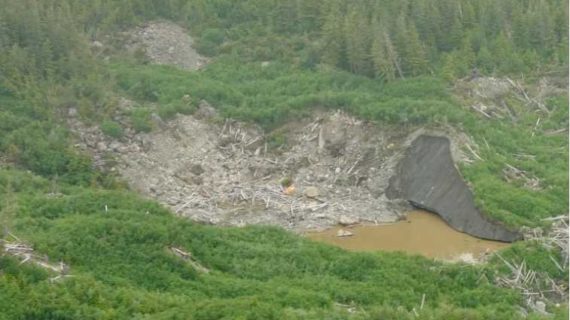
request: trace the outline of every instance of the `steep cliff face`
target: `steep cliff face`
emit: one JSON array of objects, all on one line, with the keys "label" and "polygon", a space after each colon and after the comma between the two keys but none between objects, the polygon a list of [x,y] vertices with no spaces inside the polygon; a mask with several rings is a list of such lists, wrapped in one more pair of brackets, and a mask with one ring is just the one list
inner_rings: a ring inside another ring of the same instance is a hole
[{"label": "steep cliff face", "polygon": [[447,138],[422,135],[415,139],[398,166],[396,173],[391,179],[386,194],[389,199],[399,198],[408,200],[412,205],[438,214],[454,228],[458,230],[480,238],[510,242],[514,241],[520,238],[519,234],[510,230],[499,224],[491,221],[480,212],[475,206],[472,193],[456,168],[452,159],[450,149],[450,143]]}]

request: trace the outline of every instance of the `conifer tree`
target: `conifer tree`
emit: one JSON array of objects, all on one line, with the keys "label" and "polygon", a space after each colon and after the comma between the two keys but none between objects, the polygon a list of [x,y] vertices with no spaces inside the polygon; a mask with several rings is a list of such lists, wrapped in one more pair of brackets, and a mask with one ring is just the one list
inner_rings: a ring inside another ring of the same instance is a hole
[{"label": "conifer tree", "polygon": [[377,28],[372,44],[371,52],[374,69],[376,76],[381,76],[387,81],[391,81],[395,79],[395,75],[396,69],[391,56],[386,42],[385,31]]},{"label": "conifer tree", "polygon": [[444,55],[443,60],[443,66],[441,72],[442,77],[446,80],[450,82],[451,82],[456,79],[456,72],[458,64],[455,53],[449,53]]},{"label": "conifer tree", "polygon": [[345,17],[344,31],[347,57],[350,68],[352,72],[362,74],[366,73],[369,40],[368,33],[370,29],[365,17],[360,10],[353,10]]},{"label": "conifer tree", "polygon": [[459,51],[459,55],[461,58],[461,64],[463,67],[461,71],[462,75],[466,75],[466,73],[470,71],[475,65],[476,61],[476,57],[473,48],[472,48],[470,36],[466,36],[462,41],[461,47]]},{"label": "conifer tree", "polygon": [[332,66],[336,66],[340,65],[344,43],[343,27],[341,21],[343,20],[339,1],[331,1],[325,16],[322,31],[322,36],[324,44],[323,47],[323,56],[322,60],[323,62]]},{"label": "conifer tree", "polygon": [[478,69],[487,73],[491,73],[493,70],[495,65],[493,59],[493,57],[490,51],[487,47],[488,46],[482,46],[477,55],[476,61]]},{"label": "conifer tree", "polygon": [[405,46],[405,60],[408,66],[408,69],[411,74],[415,76],[423,73],[427,71],[428,62],[426,56],[425,50],[414,25],[412,24],[409,28],[407,32],[407,42]]}]

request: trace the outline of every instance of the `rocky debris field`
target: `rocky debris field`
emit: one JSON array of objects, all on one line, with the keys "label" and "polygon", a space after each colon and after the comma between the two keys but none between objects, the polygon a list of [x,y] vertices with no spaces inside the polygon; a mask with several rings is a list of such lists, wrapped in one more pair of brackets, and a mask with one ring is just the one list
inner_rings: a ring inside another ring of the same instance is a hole
[{"label": "rocky debris field", "polygon": [[186,30],[179,26],[170,22],[151,22],[128,33],[130,40],[127,46],[131,51],[141,49],[152,63],[158,64],[171,65],[184,70],[191,71],[199,69],[207,63],[207,58],[200,56],[193,47],[193,40]]},{"label": "rocky debris field", "polygon": [[[239,226],[250,224],[278,225],[288,229],[300,231],[322,229],[338,224],[377,223],[392,222],[402,218],[409,207],[403,200],[387,200],[385,193],[389,180],[405,150],[417,136],[430,132],[422,128],[411,133],[380,129],[374,125],[354,118],[340,111],[319,113],[303,121],[288,124],[266,135],[257,127],[228,119],[220,121],[212,107],[202,100],[198,112],[190,116],[180,115],[172,121],[164,122],[155,114],[156,127],[151,133],[137,133],[131,128],[127,117],[116,116],[116,120],[125,128],[123,138],[115,139],[105,136],[97,126],[90,127],[81,122],[72,111],[67,121],[79,140],[76,146],[91,154],[96,166],[104,170],[116,171],[134,189],[168,206],[177,214],[204,223]],[[473,161],[456,146],[467,138],[455,133],[452,154],[460,161]]]}]

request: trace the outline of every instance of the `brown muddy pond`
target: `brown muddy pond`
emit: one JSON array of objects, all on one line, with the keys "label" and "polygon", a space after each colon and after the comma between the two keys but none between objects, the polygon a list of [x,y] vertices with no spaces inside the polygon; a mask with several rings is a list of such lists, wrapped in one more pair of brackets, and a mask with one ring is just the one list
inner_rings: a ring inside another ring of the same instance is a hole
[{"label": "brown muddy pond", "polygon": [[[428,257],[448,260],[467,255],[476,258],[487,252],[491,252],[508,246],[508,243],[480,239],[454,230],[443,220],[434,213],[418,210],[407,213],[407,220],[390,224],[376,225],[360,225],[352,227],[336,227],[320,232],[310,232],[306,234],[310,239],[335,245],[351,251],[401,251],[413,254],[420,254]],[[353,236],[338,237],[336,232],[340,229],[352,232]]]}]

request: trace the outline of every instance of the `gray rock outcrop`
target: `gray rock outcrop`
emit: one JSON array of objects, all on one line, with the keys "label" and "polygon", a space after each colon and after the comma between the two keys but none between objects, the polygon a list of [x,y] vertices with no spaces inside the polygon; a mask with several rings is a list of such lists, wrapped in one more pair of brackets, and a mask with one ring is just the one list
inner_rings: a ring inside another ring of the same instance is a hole
[{"label": "gray rock outcrop", "polygon": [[194,42],[185,29],[173,23],[167,22],[151,22],[131,32],[132,42],[129,46],[131,51],[135,51],[138,49],[142,49],[151,62],[164,65],[170,65],[188,71],[194,71],[200,69],[208,62],[207,58],[200,56],[193,47]]},{"label": "gray rock outcrop", "polygon": [[449,139],[442,137],[438,137],[422,135],[415,139],[404,157],[399,164],[395,174],[390,180],[386,195],[390,199],[399,198],[407,200],[414,206],[436,213],[455,229],[480,238],[507,242],[511,242],[520,238],[519,234],[509,230],[498,223],[493,222],[483,215],[475,206],[472,192],[462,178],[455,166],[451,156]]}]

